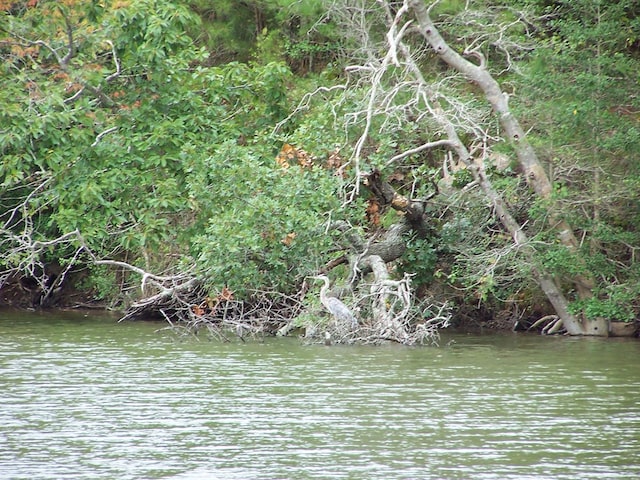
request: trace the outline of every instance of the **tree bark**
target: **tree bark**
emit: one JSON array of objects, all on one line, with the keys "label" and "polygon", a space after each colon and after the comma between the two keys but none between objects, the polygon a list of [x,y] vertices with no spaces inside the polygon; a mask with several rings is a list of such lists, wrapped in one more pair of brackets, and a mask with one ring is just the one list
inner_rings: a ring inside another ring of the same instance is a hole
[{"label": "tree bark", "polygon": [[[405,5],[411,7],[418,24],[418,31],[445,63],[479,85],[517,153],[519,163],[527,180],[538,196],[547,200],[551,200],[552,186],[530,143],[526,140],[524,132],[508,106],[508,97],[502,91],[498,83],[484,67],[484,58],[476,52],[472,52],[481,59],[479,66],[465,59],[451,48],[442,37],[430,18],[429,11],[423,0],[405,0]],[[517,244],[523,247],[526,257],[531,264],[533,273],[539,285],[564,323],[568,333],[572,335],[607,335],[606,321],[590,321],[582,320],[569,312],[567,299],[551,276],[537,264],[534,252],[529,244],[529,240],[511,214],[498,192],[494,190],[481,165],[473,161],[469,152],[458,136],[455,127],[446,117],[435,101],[435,107],[439,114],[437,119],[447,133],[453,149],[462,161],[466,164],[485,194],[491,201],[497,216]],[[550,221],[557,231],[559,238],[563,245],[574,253],[578,248],[579,244],[568,222],[560,217],[552,204],[549,213]],[[593,281],[589,278],[578,276],[573,280],[580,296],[586,298],[590,297]],[[399,44],[421,83],[425,83],[419,70],[403,45]]]},{"label": "tree bark", "polygon": [[393,186],[384,180],[377,169],[365,176],[365,184],[374,195],[379,205],[384,209],[391,207],[395,210],[403,214],[408,227],[419,235],[424,237],[430,230],[424,215],[424,206],[426,202],[435,196],[437,192],[433,193],[426,198],[417,200],[410,199],[398,193]]},{"label": "tree bark", "polygon": [[[579,247],[579,243],[569,223],[558,214],[558,208],[553,205],[552,195],[553,187],[533,148],[526,138],[525,133],[516,117],[512,113],[508,104],[509,97],[501,88],[499,84],[485,67],[484,57],[477,51],[467,53],[480,59],[480,66],[469,61],[450,47],[440,34],[430,17],[429,10],[423,0],[407,0],[418,22],[418,29],[423,37],[445,63],[468,78],[480,87],[498,119],[508,139],[513,146],[517,154],[519,164],[528,183],[539,197],[552,202],[548,210],[550,223],[555,229],[559,239],[564,246],[572,252],[576,252]],[[583,275],[576,275],[572,280],[581,298],[590,298],[594,284],[593,279]]]}]

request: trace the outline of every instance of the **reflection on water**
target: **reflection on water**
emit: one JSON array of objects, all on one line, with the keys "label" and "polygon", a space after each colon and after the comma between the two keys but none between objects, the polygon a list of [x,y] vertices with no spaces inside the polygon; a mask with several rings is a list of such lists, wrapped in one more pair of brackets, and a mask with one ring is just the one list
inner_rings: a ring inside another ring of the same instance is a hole
[{"label": "reflection on water", "polygon": [[67,314],[63,317],[24,316],[0,313],[0,478],[50,479],[71,478],[96,479],[339,479],[640,479],[640,341],[618,340],[463,335],[445,338],[440,348],[302,346],[296,339],[268,339],[264,343],[226,344],[203,342],[178,343],[155,332],[158,324],[122,324]]}]

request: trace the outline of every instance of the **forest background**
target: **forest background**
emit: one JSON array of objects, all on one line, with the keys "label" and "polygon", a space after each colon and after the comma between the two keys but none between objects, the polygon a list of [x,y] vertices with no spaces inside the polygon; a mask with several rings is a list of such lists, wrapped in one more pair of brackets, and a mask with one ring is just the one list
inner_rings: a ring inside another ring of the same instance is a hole
[{"label": "forest background", "polygon": [[360,317],[370,316],[419,325],[432,318],[513,328],[548,319],[540,328],[594,334],[593,326],[614,320],[633,323],[640,310],[640,269],[635,255],[640,247],[640,98],[640,7],[632,0],[377,1],[373,0],[10,1],[0,0],[0,286],[5,303],[17,302],[28,291],[32,305],[93,303],[121,311],[144,299],[195,290],[184,309],[192,320],[226,302],[255,303],[257,298],[295,299],[297,326],[303,326],[318,308],[316,296],[306,295],[309,275],[328,272]]}]

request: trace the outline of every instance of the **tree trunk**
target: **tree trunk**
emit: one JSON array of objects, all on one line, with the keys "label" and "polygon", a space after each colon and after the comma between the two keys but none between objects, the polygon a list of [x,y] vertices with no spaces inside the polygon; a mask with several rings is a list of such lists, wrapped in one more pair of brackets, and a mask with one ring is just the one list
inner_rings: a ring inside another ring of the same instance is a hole
[{"label": "tree trunk", "polygon": [[[467,60],[451,48],[442,37],[429,16],[429,10],[422,0],[408,0],[418,21],[420,33],[438,54],[443,61],[475,83],[481,88],[487,100],[490,104],[509,140],[516,150],[519,164],[527,181],[539,197],[553,202],[552,197],[553,187],[531,144],[527,141],[526,136],[516,117],[511,113],[508,103],[508,94],[504,93],[496,80],[486,69],[484,63],[484,57],[476,51],[468,53],[480,59],[480,66]],[[570,224],[558,214],[558,208],[552,204],[548,210],[550,223],[555,229],[562,244],[572,252],[577,252],[579,243]],[[572,280],[581,298],[590,298],[594,284],[593,279],[582,275],[576,275]]]},{"label": "tree trunk", "polygon": [[[465,59],[451,48],[442,37],[430,18],[429,11],[423,0],[405,0],[405,5],[412,8],[417,21],[419,32],[445,63],[480,86],[510,141],[516,150],[519,163],[527,180],[538,196],[546,200],[551,200],[552,186],[545,172],[518,121],[512,114],[508,105],[508,97],[501,89],[498,83],[484,67],[484,58],[477,52],[469,53],[481,59],[479,66]],[[470,168],[475,180],[491,200],[500,221],[511,234],[517,244],[525,246],[528,257],[532,263],[536,280],[564,323],[568,333],[574,335],[607,335],[606,322],[581,320],[569,312],[567,300],[550,275],[536,265],[534,252],[527,245],[528,239],[508,210],[500,195],[494,190],[482,167],[473,162],[468,151],[458,137],[454,127],[447,119],[445,128],[457,154]],[[552,205],[549,211],[549,219],[563,245],[573,252],[577,251],[579,244],[568,222],[559,216],[556,208]],[[592,295],[593,280],[583,276],[577,276],[572,279],[580,296],[585,299]]]}]

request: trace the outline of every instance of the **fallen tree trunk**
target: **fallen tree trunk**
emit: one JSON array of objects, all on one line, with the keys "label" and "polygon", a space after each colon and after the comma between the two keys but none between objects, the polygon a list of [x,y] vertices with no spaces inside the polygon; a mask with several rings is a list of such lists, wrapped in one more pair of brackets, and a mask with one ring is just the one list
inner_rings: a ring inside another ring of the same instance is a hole
[{"label": "fallen tree trunk", "polygon": [[[491,202],[496,216],[512,237],[523,253],[539,286],[553,306],[570,335],[607,335],[606,321],[594,322],[580,319],[570,312],[567,299],[551,276],[537,261],[535,252],[523,230],[511,214],[500,194],[494,189],[484,170],[484,165],[480,162],[475,162],[470,152],[461,140],[456,127],[447,116],[439,101],[431,91],[418,66],[402,39],[406,25],[394,36],[402,15],[411,8],[418,23],[418,30],[422,36],[445,62],[480,85],[493,108],[499,115],[504,128],[511,136],[511,140],[515,141],[519,159],[528,174],[527,178],[541,196],[550,194],[550,184],[531,147],[525,139],[521,128],[508,109],[505,98],[495,80],[486,70],[469,62],[453,51],[440,34],[431,20],[428,9],[423,0],[405,0],[403,6],[393,18],[389,4],[385,4],[388,12],[389,28],[389,48],[394,51],[392,57],[397,58],[397,52],[401,53],[419,88],[423,93],[433,118],[441,127],[446,134],[445,145],[455,152],[461,162],[465,164],[484,193]],[[554,218],[559,227],[559,238],[568,248],[575,250],[577,243],[570,227],[556,216]],[[577,277],[575,286],[580,289],[583,295],[588,295],[590,291],[590,281]]]},{"label": "fallen tree trunk", "polygon": [[422,238],[431,230],[424,214],[426,202],[435,196],[437,191],[423,199],[410,199],[400,194],[387,182],[383,178],[377,169],[364,176],[364,184],[372,193],[375,201],[383,211],[390,208],[402,213],[402,220],[392,225],[372,241],[366,244],[360,240],[359,244],[363,248],[359,250],[360,257],[355,268],[362,275],[373,271],[369,257],[379,257],[384,263],[389,263],[400,258],[406,250],[406,233],[413,232]]},{"label": "fallen tree trunk", "polygon": [[[445,63],[465,76],[480,87],[496,115],[509,141],[516,151],[519,164],[526,179],[539,197],[551,203],[548,209],[550,225],[554,228],[562,244],[571,252],[577,252],[579,243],[570,225],[559,213],[559,209],[552,197],[553,187],[545,171],[518,120],[512,113],[508,103],[509,97],[501,88],[497,81],[486,68],[484,56],[476,49],[465,53],[479,59],[479,65],[474,64],[452,49],[440,34],[430,17],[429,9],[423,0],[408,0],[408,4],[412,8],[417,21],[419,32]],[[575,275],[572,280],[581,298],[590,298],[594,284],[593,279],[585,275]]]}]

